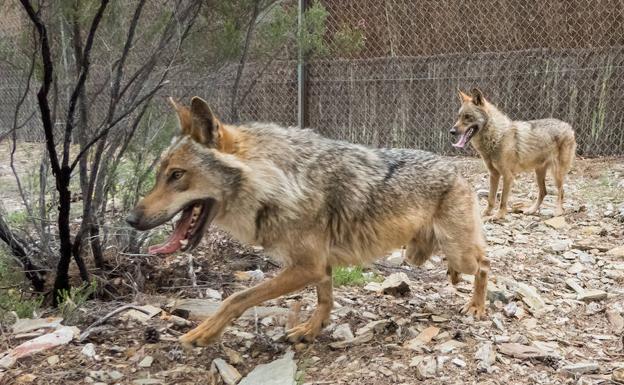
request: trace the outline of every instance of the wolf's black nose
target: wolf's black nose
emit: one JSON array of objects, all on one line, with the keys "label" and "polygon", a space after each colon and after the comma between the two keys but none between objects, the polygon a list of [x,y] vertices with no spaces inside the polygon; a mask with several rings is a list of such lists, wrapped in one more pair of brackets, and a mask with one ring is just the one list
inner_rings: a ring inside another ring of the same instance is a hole
[{"label": "wolf's black nose", "polygon": [[130,226],[135,227],[137,227],[139,223],[140,219],[140,217],[136,212],[135,210],[134,210],[130,212],[130,214],[126,217],[126,221]]},{"label": "wolf's black nose", "polygon": [[457,134],[457,130],[456,127],[452,127],[449,132],[451,133],[449,134],[455,135]]}]

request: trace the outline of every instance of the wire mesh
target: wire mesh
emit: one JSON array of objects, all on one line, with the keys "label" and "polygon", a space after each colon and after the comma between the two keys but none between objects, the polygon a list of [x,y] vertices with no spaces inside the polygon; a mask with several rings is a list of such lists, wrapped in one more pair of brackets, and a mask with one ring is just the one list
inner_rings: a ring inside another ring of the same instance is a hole
[{"label": "wire mesh", "polygon": [[[454,0],[428,1],[390,0],[320,0],[316,4],[324,9],[323,51],[308,56],[306,62],[305,95],[306,125],[329,137],[376,146],[418,148],[445,154],[459,154],[450,144],[449,129],[455,120],[458,107],[457,89],[480,88],[488,99],[514,119],[525,120],[554,117],[571,123],[576,132],[579,154],[587,156],[623,155],[624,146],[624,2],[617,0],[559,0],[547,1],[484,0],[469,2]],[[171,82],[161,93],[161,105],[165,108],[164,96],[183,98],[196,94],[206,98],[225,121],[268,121],[294,126],[298,120],[296,50],[293,46],[263,49],[262,34],[254,34],[251,43],[255,54],[248,57],[239,76],[241,61],[237,58],[219,66],[183,65],[171,72]],[[13,68],[2,59],[0,63],[0,99],[0,135],[11,129],[16,104],[23,86],[23,68]],[[36,119],[27,119],[36,107],[35,90],[27,98],[28,108],[22,108],[20,137],[31,140],[42,140],[41,130]],[[3,38],[16,35],[25,15],[5,13],[0,30],[5,45],[18,44]],[[274,1],[273,8],[296,8],[296,1]],[[257,21],[258,25],[272,18],[267,10]],[[199,54],[184,46],[181,57]]]}]

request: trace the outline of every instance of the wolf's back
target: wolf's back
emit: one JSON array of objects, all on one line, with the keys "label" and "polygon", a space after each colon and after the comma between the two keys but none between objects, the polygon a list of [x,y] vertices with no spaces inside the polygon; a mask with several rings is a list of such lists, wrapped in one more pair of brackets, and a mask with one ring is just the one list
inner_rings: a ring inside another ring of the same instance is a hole
[{"label": "wolf's back", "polygon": [[[280,128],[275,126],[255,124],[246,129],[260,147],[252,157],[276,165],[280,171],[288,175],[291,183],[287,188],[298,193],[287,193],[283,196],[299,196],[296,202],[287,208],[273,210],[282,218],[292,218],[292,223],[283,226],[286,232],[295,223],[298,228],[327,232],[331,244],[352,251],[361,258],[366,259],[366,254],[374,254],[377,247],[384,247],[381,238],[392,238],[395,234],[387,235],[391,231],[396,232],[397,242],[407,235],[398,234],[400,226],[407,233],[413,227],[402,224],[409,222],[425,221],[433,214],[443,198],[455,183],[458,176],[456,169],[450,162],[434,154],[425,151],[402,149],[374,149],[345,142],[328,139],[306,130]],[[275,196],[273,204],[277,207],[285,207],[282,196]],[[392,223],[399,224],[392,230]]]}]

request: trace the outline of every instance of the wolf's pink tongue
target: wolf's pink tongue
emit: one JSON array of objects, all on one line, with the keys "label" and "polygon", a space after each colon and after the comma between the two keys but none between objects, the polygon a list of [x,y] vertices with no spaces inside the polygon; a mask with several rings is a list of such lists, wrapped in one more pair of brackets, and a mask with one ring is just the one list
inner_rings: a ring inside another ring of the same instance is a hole
[{"label": "wolf's pink tongue", "polygon": [[175,252],[179,250],[182,246],[180,243],[180,241],[184,240],[187,232],[190,225],[191,215],[191,210],[186,210],[183,214],[180,220],[176,223],[174,231],[170,236],[164,243],[157,245],[150,246],[148,249],[148,254],[170,254]]},{"label": "wolf's pink tongue", "polygon": [[455,147],[460,148],[464,148],[468,138],[468,130],[463,134],[462,134],[457,143],[453,144],[451,144]]}]

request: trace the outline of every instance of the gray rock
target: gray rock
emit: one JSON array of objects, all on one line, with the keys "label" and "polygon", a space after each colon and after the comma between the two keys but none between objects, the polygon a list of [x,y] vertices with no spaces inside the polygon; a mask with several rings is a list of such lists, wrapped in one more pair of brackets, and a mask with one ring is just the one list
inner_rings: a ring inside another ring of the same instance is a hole
[{"label": "gray rock", "polygon": [[403,255],[403,251],[401,250],[395,250],[386,260],[389,264],[393,266],[398,267],[402,265],[405,259]]},{"label": "gray rock", "polygon": [[464,368],[466,366],[466,362],[459,358],[454,358],[451,362],[455,365],[461,368]]},{"label": "gray rock", "polygon": [[252,370],[247,376],[240,381],[239,385],[294,385],[297,366],[294,360],[294,352],[289,351],[281,358],[266,364],[259,365]]},{"label": "gray rock", "polygon": [[436,358],[432,356],[427,356],[420,361],[416,366],[417,376],[422,379],[430,378],[434,378],[436,376],[438,365]]},{"label": "gray rock", "polygon": [[139,362],[138,366],[141,367],[146,368],[151,367],[152,364],[154,360],[153,356],[147,355]]},{"label": "gray rock", "polygon": [[568,240],[554,240],[550,245],[550,249],[554,252],[562,252],[566,250],[571,246],[571,242]]},{"label": "gray rock", "polygon": [[381,285],[381,289],[384,294],[388,294],[396,296],[402,296],[406,294],[410,291],[410,280],[406,274],[402,272],[397,272],[399,273],[394,273],[389,276],[383,281]]},{"label": "gray rock", "polygon": [[96,356],[95,345],[92,343],[87,343],[83,348],[81,351],[82,354],[89,358],[90,358],[94,359]]},{"label": "gray rock", "polygon": [[354,336],[352,332],[349,324],[345,323],[344,324],[338,325],[334,331],[333,330],[332,336],[335,340],[350,341],[354,339]]}]

